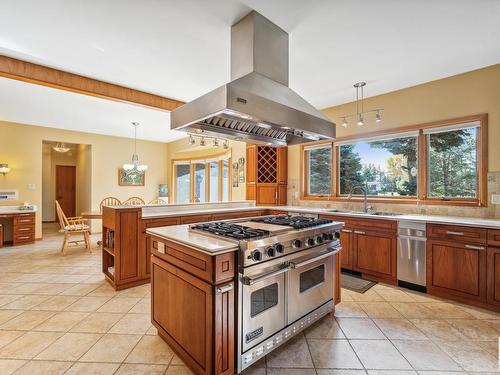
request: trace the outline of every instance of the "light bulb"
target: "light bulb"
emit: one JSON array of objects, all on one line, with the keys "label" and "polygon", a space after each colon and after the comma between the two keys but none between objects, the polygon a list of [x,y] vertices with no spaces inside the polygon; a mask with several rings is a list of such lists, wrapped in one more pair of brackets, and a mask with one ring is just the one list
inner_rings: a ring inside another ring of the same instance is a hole
[{"label": "light bulb", "polygon": [[189,135],[189,139],[188,142],[190,145],[194,145],[195,144],[195,140],[193,136],[191,135]]},{"label": "light bulb", "polygon": [[148,166],[146,165],[139,165],[138,164],[137,169],[139,172],[143,172],[147,170],[148,168]]},{"label": "light bulb", "polygon": [[382,120],[381,121],[381,116],[379,111],[377,111],[375,118],[376,123],[380,123]]},{"label": "light bulb", "polygon": [[200,146],[205,146],[205,140],[203,136],[200,141]]},{"label": "light bulb", "polygon": [[226,139],[223,143],[223,147],[224,149],[228,149],[229,147],[228,141]]},{"label": "light bulb", "polygon": [[127,171],[131,171],[134,167],[134,165],[132,164],[124,164],[123,167],[124,170]]},{"label": "light bulb", "polygon": [[342,126],[345,128],[347,128],[348,124],[346,118],[344,117],[342,122]]},{"label": "light bulb", "polygon": [[362,115],[360,113],[357,124],[359,126],[363,126],[364,124]]},{"label": "light bulb", "polygon": [[213,141],[213,145],[214,147],[218,147],[219,146],[219,142],[217,138],[214,138]]}]

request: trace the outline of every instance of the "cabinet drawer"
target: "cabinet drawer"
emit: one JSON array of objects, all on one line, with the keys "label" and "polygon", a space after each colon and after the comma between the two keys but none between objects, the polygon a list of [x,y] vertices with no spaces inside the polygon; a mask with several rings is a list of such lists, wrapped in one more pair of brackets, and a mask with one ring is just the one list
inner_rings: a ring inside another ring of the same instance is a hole
[{"label": "cabinet drawer", "polygon": [[13,239],[14,244],[24,243],[33,242],[35,238],[33,237],[35,236],[34,233],[31,233],[27,234],[22,234],[14,235],[14,241]]},{"label": "cabinet drawer", "polygon": [[489,229],[488,232],[488,245],[493,246],[500,247],[500,230]]},{"label": "cabinet drawer", "polygon": [[480,228],[468,227],[451,225],[431,224],[427,224],[427,234],[428,238],[432,239],[443,240],[452,240],[467,243],[487,244],[487,230]]},{"label": "cabinet drawer", "polygon": [[34,224],[35,222],[35,216],[32,214],[21,214],[19,215],[14,217],[13,223],[14,221],[14,226],[21,225],[30,224]]},{"label": "cabinet drawer", "polygon": [[178,217],[170,217],[166,218],[148,219],[143,219],[143,230],[150,228],[165,226],[176,225],[180,223],[180,221]]},{"label": "cabinet drawer", "polygon": [[15,226],[13,230],[14,231],[14,235],[25,235],[32,234],[35,232],[35,228],[34,225],[17,225],[19,226]]},{"label": "cabinet drawer", "polygon": [[211,221],[212,219],[212,215],[196,215],[192,216],[185,216],[180,218],[180,223],[182,224],[186,224],[202,222]]}]

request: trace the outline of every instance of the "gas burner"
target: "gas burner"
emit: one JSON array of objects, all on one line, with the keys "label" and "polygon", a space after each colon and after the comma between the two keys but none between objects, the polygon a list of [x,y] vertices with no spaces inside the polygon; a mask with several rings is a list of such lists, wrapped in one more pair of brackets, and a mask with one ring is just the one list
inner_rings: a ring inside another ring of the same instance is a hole
[{"label": "gas burner", "polygon": [[321,225],[333,223],[333,221],[328,219],[323,219],[311,217],[286,215],[286,216],[280,215],[282,216],[272,216],[252,219],[252,221],[265,223],[270,224],[289,226],[295,229],[302,229],[314,227]]},{"label": "gas burner", "polygon": [[210,222],[192,226],[191,228],[211,233],[218,236],[234,238],[234,239],[243,240],[255,238],[269,235],[270,232],[266,230],[256,229],[251,228],[231,223],[223,222]]}]

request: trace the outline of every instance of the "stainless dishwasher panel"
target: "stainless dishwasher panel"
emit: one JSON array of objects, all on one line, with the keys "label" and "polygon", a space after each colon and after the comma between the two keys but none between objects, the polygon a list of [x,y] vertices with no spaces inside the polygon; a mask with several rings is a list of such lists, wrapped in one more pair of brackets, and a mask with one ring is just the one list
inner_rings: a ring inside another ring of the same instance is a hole
[{"label": "stainless dishwasher panel", "polygon": [[426,285],[426,223],[400,221],[398,224],[398,238],[397,261],[397,276],[398,280],[407,283],[419,285],[425,287]]}]

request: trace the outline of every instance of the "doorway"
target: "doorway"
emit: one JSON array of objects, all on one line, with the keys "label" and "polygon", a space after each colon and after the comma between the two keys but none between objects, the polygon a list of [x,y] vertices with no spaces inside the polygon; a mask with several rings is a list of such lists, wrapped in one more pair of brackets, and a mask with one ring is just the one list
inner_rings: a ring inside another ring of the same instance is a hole
[{"label": "doorway", "polygon": [[69,217],[76,217],[76,166],[60,165],[56,165],[56,199],[59,203],[64,213]]}]

